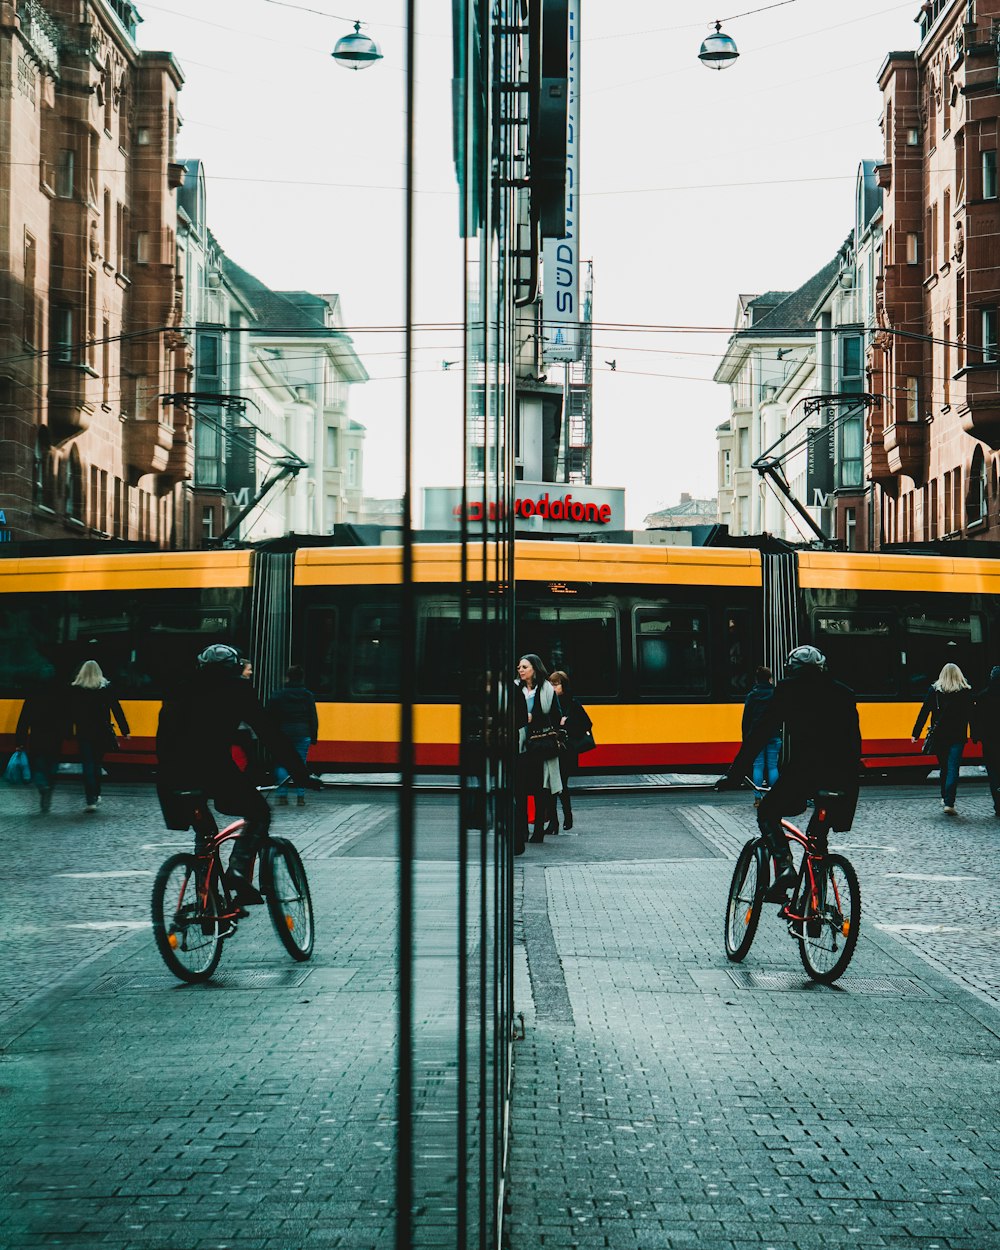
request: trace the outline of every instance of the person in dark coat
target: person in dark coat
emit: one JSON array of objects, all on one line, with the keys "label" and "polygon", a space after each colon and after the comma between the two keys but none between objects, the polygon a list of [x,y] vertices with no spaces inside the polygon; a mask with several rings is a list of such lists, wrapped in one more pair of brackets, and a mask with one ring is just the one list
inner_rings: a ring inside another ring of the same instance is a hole
[{"label": "person in dark coat", "polygon": [[560,753],[559,761],[562,784],[562,790],[559,796],[563,814],[563,830],[568,833],[573,827],[573,816],[568,781],[579,769],[579,751],[574,749],[574,742],[578,743],[592,728],[592,721],[586,710],[570,692],[568,675],[563,670],[555,670],[548,676],[563,713],[561,724],[567,735],[567,749]]},{"label": "person in dark coat", "polygon": [[113,693],[109,682],[96,661],[88,659],[81,667],[71,686],[70,710],[75,728],[83,779],[86,812],[95,812],[101,800],[101,779],[103,758],[108,751],[119,749],[112,721],[113,716],[121,736],[127,739],[130,732],[128,724],[119,702]]},{"label": "person in dark coat", "polygon": [[988,775],[995,813],[1000,817],[1000,665],[992,667],[987,686],[975,694],[971,730],[973,739],[982,744],[983,759]]},{"label": "person in dark coat", "polygon": [[911,741],[916,742],[926,721],[930,716],[930,728],[927,734],[932,735],[933,752],[938,758],[940,769],[941,798],[945,814],[955,814],[961,759],[968,736],[970,718],[973,711],[973,697],[970,686],[959,667],[953,663],[946,663],[928,691],[912,730]]},{"label": "person in dark coat", "polygon": [[[304,685],[304,671],[301,665],[292,665],[287,669],[285,686],[272,695],[267,705],[268,710],[274,717],[280,729],[292,742],[303,763],[307,761],[309,747],[318,739],[318,720],[315,697]],[[280,784],[290,775],[280,765],[275,768],[276,779]],[[303,788],[298,788],[297,793],[297,804],[302,807],[305,803]],[[276,801],[283,806],[288,804],[288,796],[283,791]]]},{"label": "person in dark coat", "polygon": [[15,730],[15,741],[18,748],[27,752],[33,780],[39,792],[39,811],[46,814],[51,808],[53,790],[61,757],[63,740],[69,735],[70,724],[64,694],[54,679],[54,675],[50,673],[37,682],[25,698]]},{"label": "person in dark coat", "polygon": [[834,804],[828,804],[832,828],[842,832],[851,828],[858,795],[861,754],[861,736],[854,692],[828,674],[825,657],[813,646],[802,646],[791,652],[786,663],[787,676],[776,685],[773,696],[717,788],[738,788],[749,766],[783,723],[787,731],[781,775],[757,808],[758,823],[765,843],[776,864],[775,878],[765,898],[780,903],[795,884],[796,875],[789,846],[780,826],[781,817],[801,813],[820,790],[842,795]]},{"label": "person in dark coat", "polygon": [[157,793],[167,826],[178,831],[194,827],[197,838],[211,837],[218,829],[205,803],[211,798],[220,813],[244,817],[246,824],[233,846],[226,879],[241,906],[263,901],[252,883],[253,862],[269,830],[271,812],[266,800],[234,762],[230,748],[239,725],[245,722],[298,785],[315,787],[296,749],[261,704],[251,683],[242,679],[243,661],[234,647],[215,643],[200,654],[198,677],[163,700],[156,741],[158,762]]},{"label": "person in dark coat", "polygon": [[[742,737],[745,741],[756,726],[774,695],[774,685],[771,669],[760,665],[755,672],[755,684],[746,696],[742,721]],[[778,767],[781,745],[780,731],[767,742],[764,748],[753,761],[751,776],[754,785],[773,787],[778,777]]]},{"label": "person in dark coat", "polygon": [[[548,679],[548,671],[538,654],[528,653],[520,658],[518,665],[518,686],[528,712],[527,738],[538,732],[559,727],[562,714],[558,699]],[[525,759],[527,792],[534,796],[535,816],[534,830],[528,840],[533,843],[541,843],[546,833],[559,833],[554,796],[561,792],[562,782],[557,759],[543,760],[528,750]]]}]

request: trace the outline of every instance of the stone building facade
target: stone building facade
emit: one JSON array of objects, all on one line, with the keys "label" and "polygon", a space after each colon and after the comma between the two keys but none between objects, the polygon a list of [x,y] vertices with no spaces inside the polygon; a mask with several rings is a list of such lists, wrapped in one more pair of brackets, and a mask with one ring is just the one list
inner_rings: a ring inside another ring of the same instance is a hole
[{"label": "stone building facade", "polygon": [[189,351],[182,329],[182,290],[175,267],[176,191],[183,169],[173,160],[182,74],[170,53],[140,51],[134,38],[139,15],[130,0],[0,0],[0,507],[11,539],[110,536],[173,547],[191,544],[189,487],[193,461],[189,410],[168,398],[189,388]]},{"label": "stone building facade", "polygon": [[1000,538],[1000,293],[1000,187],[997,164],[1000,141],[997,48],[1000,0],[927,0],[919,9],[920,43],[916,52],[890,52],[880,71],[885,152],[876,172],[884,194],[883,267],[877,283],[875,333],[868,355],[869,387],[883,399],[870,418],[866,451],[868,473],[875,485],[873,545],[958,538]]}]

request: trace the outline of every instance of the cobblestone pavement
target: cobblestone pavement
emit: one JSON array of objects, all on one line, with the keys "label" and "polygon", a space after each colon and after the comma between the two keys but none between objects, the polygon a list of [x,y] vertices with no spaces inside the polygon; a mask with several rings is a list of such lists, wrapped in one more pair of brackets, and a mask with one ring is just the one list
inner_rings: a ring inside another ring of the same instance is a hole
[{"label": "cobblestone pavement", "polygon": [[[754,825],[746,796],[675,795],[659,798],[660,855],[633,854],[631,831],[642,819],[631,800],[581,802],[578,841],[547,840],[523,866],[528,983],[518,1001],[533,994],[525,1039],[516,1044],[511,1165],[511,1246],[735,1249],[739,1247],[920,1247],[925,1250],[993,1250],[1000,1245],[1000,1188],[996,1163],[1000,1018],[996,1010],[997,848],[1000,830],[982,786],[967,786],[957,820],[943,816],[932,788],[866,791],[853,832],[840,840],[862,875],[863,932],[853,963],[837,989],[808,984],[793,945],[767,907],[747,962],[733,968],[721,953],[724,902],[734,856]],[[526,905],[544,888],[550,942],[537,941]]]},{"label": "cobblestone pavement", "polygon": [[[548,839],[517,861],[516,999],[527,1029],[515,1048],[508,1226],[511,1247],[672,1248],[913,1246],[925,1250],[998,1250],[999,892],[999,828],[981,783],[962,784],[958,818],[941,816],[933,788],[866,790],[853,833],[842,838],[861,875],[864,911],[859,951],[839,990],[807,985],[793,944],[768,909],[748,961],[734,970],[722,955],[722,912],[733,856],[754,825],[746,797],[699,792],[581,797],[575,806],[578,837]],[[318,952],[309,966],[291,965],[258,911],[227,946],[213,987],[178,987],[161,966],[148,930],[148,895],[156,867],[185,837],[164,832],[149,786],[108,786],[100,812],[86,817],[74,784],[66,782],[48,819],[35,815],[33,794],[0,789],[5,868],[0,880],[0,1151],[6,1165],[0,1247],[141,1250],[294,1250],[311,1245],[363,1249],[392,1245],[395,796],[344,789],[276,813],[277,832],[291,831],[306,860],[317,906]],[[453,796],[426,796],[417,897],[435,923],[453,914]],[[440,1030],[440,1004],[427,999],[420,1007]],[[425,952],[447,966],[445,946]]]}]

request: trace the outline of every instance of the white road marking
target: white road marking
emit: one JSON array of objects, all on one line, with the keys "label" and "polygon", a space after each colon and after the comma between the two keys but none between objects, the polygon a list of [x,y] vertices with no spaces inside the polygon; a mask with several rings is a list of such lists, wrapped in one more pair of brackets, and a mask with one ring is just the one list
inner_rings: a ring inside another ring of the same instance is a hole
[{"label": "white road marking", "polygon": [[957,926],[947,926],[940,924],[924,924],[912,923],[890,924],[879,923],[874,926],[878,929],[890,933],[959,933],[967,931],[967,927]]},{"label": "white road marking", "polygon": [[91,930],[134,929],[144,929],[149,927],[149,920],[106,920],[102,921],[93,921],[67,924],[63,926],[70,929]]},{"label": "white road marking", "polygon": [[100,871],[88,872],[67,872],[52,874],[57,877],[77,879],[91,879],[118,878],[153,875],[152,869],[138,869],[126,870],[117,870]]},{"label": "white road marking", "polygon": [[907,880],[933,882],[957,882],[974,880],[975,878],[971,875],[924,874],[920,873],[890,872],[885,874],[886,877]]}]

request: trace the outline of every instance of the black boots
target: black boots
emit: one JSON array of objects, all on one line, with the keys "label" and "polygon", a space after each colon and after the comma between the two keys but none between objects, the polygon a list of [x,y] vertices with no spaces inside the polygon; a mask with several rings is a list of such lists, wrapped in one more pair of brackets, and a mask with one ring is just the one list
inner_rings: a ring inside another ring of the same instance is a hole
[{"label": "black boots", "polygon": [[249,906],[262,904],[264,899],[252,882],[254,850],[249,848],[244,851],[238,839],[231,855],[225,879],[228,889],[232,892],[235,902],[241,906]]},{"label": "black boots", "polygon": [[796,883],[797,875],[787,840],[780,834],[764,833],[765,847],[773,858],[775,870],[775,877],[765,895],[765,902],[783,903]]}]

